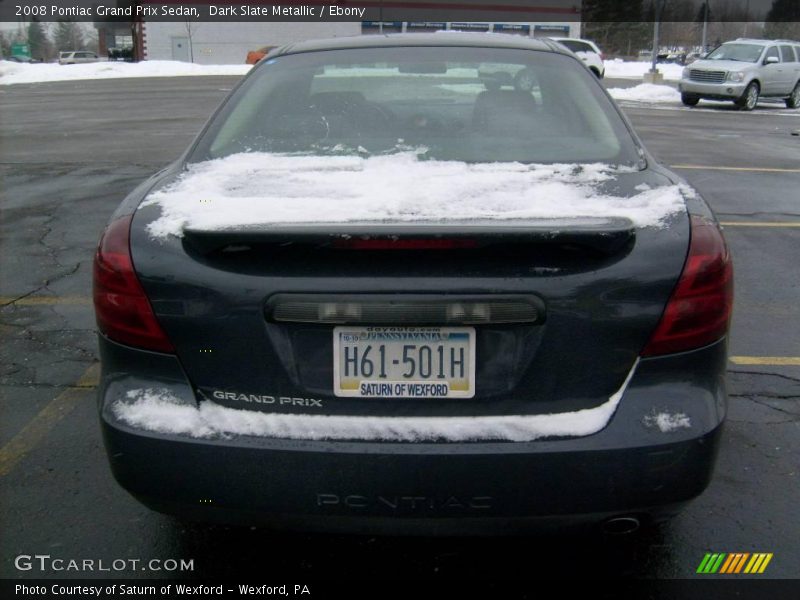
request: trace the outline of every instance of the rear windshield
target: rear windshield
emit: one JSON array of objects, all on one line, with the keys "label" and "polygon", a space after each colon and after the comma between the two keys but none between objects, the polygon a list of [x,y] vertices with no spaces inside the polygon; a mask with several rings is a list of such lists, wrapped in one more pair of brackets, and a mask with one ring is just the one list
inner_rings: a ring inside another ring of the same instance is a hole
[{"label": "rear windshield", "polygon": [[763,49],[762,45],[729,43],[730,44],[724,44],[713,51],[707,56],[707,60],[729,60],[754,63],[758,61]]},{"label": "rear windshield", "polygon": [[584,42],[572,40],[558,40],[559,43],[563,45],[569,49],[573,52],[594,52],[594,49],[588,44]]},{"label": "rear windshield", "polygon": [[550,52],[509,49],[445,47],[394,47],[311,52],[274,58],[257,68],[215,118],[193,152],[192,162],[243,152],[266,152],[316,154],[385,154],[415,151],[423,158],[477,162],[511,161],[528,162],[602,162],[635,166],[639,163],[638,150],[625,124],[593,76],[573,58]]}]

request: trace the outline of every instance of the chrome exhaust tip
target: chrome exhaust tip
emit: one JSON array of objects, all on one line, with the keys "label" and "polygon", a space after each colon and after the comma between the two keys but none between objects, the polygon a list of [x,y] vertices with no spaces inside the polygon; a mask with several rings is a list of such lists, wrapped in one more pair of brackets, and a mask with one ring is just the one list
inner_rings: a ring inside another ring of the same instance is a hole
[{"label": "chrome exhaust tip", "polygon": [[604,532],[613,535],[627,535],[636,532],[641,526],[640,520],[636,517],[632,516],[625,516],[612,518],[604,522],[603,527]]}]

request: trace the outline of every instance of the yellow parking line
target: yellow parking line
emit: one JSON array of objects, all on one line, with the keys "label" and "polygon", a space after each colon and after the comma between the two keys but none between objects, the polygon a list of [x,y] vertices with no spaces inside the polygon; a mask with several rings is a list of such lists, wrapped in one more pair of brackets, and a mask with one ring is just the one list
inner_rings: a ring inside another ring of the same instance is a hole
[{"label": "yellow parking line", "polygon": [[72,411],[77,404],[85,398],[86,391],[94,388],[98,385],[100,365],[96,363],[87,369],[74,385],[69,387],[51,401],[16,435],[0,450],[0,477],[8,475],[24,456],[30,452],[47,434],[58,422]]},{"label": "yellow parking line", "polygon": [[728,359],[733,363],[739,365],[755,365],[778,366],[800,366],[800,357],[774,356],[732,356]]},{"label": "yellow parking line", "polygon": [[786,227],[793,228],[795,227],[800,228],[800,222],[795,221],[791,222],[740,222],[724,221],[719,224],[728,227]]},{"label": "yellow parking line", "polygon": [[676,169],[699,170],[735,171],[746,172],[788,173],[800,173],[800,168],[777,168],[755,167],[735,167],[717,166],[695,165],[671,165],[671,167]]},{"label": "yellow parking line", "polygon": [[60,305],[58,304],[71,305],[90,305],[92,301],[91,297],[75,296],[28,296],[18,299],[12,296],[0,296],[0,306],[13,303],[18,306]]}]

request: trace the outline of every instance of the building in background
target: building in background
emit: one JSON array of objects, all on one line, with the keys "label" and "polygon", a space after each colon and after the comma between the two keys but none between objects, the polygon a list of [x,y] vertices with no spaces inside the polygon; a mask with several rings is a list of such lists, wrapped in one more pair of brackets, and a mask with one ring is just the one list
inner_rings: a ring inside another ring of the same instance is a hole
[{"label": "building in background", "polygon": [[229,64],[244,63],[248,52],[266,46],[274,46],[311,39],[361,35],[361,22],[144,22],[142,24],[142,58],[146,60],[174,60],[204,64]]},{"label": "building in background", "polygon": [[[105,40],[106,48],[120,48],[122,44],[130,44],[137,60],[174,60],[204,64],[229,64],[244,63],[248,51],[267,46],[275,46],[312,39],[385,33],[408,32],[427,32],[441,30],[491,32],[534,37],[580,37],[580,22],[515,23],[469,22],[380,22],[373,21],[355,22],[145,22],[131,23],[127,30],[121,24],[108,24],[111,28],[100,38]],[[114,39],[114,47],[108,43]]]},{"label": "building in background", "polygon": [[111,59],[118,58],[129,60],[143,60],[143,49],[142,30],[143,22],[139,20],[130,22],[99,21],[93,25],[97,31],[97,40],[98,44],[97,53],[102,56],[107,56]]},{"label": "building in background", "polygon": [[442,22],[424,21],[420,22],[384,21],[363,21],[361,25],[362,34],[415,33],[446,30],[455,31],[489,32],[520,35],[527,37],[580,37],[581,23],[577,21],[553,22],[517,22],[511,23],[489,22]]}]

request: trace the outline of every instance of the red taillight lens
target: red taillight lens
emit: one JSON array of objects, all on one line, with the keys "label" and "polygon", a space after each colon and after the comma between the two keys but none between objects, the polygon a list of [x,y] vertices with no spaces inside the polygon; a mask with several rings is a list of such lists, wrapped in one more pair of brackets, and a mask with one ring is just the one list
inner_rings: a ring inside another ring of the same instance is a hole
[{"label": "red taillight lens", "polygon": [[174,348],[160,326],[142,287],[134,272],[129,245],[129,234],[132,216],[126,216],[111,223],[103,234],[95,255],[93,273],[93,294],[97,323],[100,330],[111,339],[127,345],[163,352],[173,352]]},{"label": "red taillight lens", "polygon": [[338,249],[373,250],[444,250],[477,248],[477,242],[473,239],[444,239],[440,238],[424,239],[410,239],[358,239],[338,240],[334,242],[334,247]]},{"label": "red taillight lens", "polygon": [[702,217],[691,216],[691,239],[689,251],[681,276],[670,298],[656,330],[642,353],[643,357],[682,352],[707,345],[723,337],[728,331],[733,302],[733,271],[728,249],[720,231],[716,224]]}]

